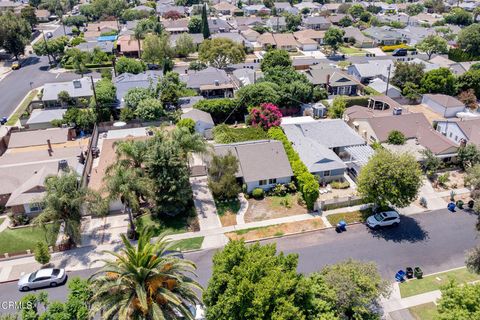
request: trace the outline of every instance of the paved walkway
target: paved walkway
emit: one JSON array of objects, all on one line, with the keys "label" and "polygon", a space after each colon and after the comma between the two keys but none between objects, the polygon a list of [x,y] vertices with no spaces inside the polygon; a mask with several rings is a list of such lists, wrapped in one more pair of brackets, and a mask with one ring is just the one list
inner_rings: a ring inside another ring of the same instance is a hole
[{"label": "paved walkway", "polygon": [[198,216],[201,231],[209,230],[219,228],[221,227],[221,223],[217,214],[216,208],[212,193],[208,187],[208,180],[206,176],[202,176],[200,177],[194,177],[190,178],[190,182],[192,187],[193,193],[194,202]]},{"label": "paved walkway", "polygon": [[238,197],[240,204],[240,208],[238,212],[237,211],[236,219],[237,225],[241,225],[245,224],[245,220],[244,217],[247,211],[249,206],[249,202],[248,201],[245,197],[243,193],[240,193]]},{"label": "paved walkway", "polygon": [[2,215],[2,218],[4,218],[4,220],[2,224],[0,226],[0,232],[1,232],[8,228],[8,226],[10,222],[10,220],[8,216],[6,215]]}]

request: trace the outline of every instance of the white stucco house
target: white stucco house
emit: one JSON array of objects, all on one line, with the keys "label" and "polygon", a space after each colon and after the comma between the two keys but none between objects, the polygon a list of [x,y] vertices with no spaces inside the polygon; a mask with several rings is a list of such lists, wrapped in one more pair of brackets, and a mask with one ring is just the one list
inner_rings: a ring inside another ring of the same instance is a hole
[{"label": "white stucco house", "polygon": [[457,113],[465,111],[465,106],[462,102],[455,98],[451,96],[442,94],[424,94],[422,100],[422,104],[426,105],[435,112],[442,116],[446,118],[450,118],[455,117]]},{"label": "white stucco house", "polygon": [[206,112],[197,109],[193,109],[189,111],[188,111],[181,115],[181,119],[187,119],[185,118],[191,119],[196,122],[195,123],[195,131],[200,134],[206,137],[207,135],[207,130],[208,130],[212,129],[215,125],[213,120],[210,114]]}]

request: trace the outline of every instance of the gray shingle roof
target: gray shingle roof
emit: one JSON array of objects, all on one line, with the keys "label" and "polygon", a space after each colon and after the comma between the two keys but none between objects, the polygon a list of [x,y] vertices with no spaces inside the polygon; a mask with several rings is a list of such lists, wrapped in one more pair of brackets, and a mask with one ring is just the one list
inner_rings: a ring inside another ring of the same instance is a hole
[{"label": "gray shingle roof", "polygon": [[214,84],[216,80],[219,81],[219,84],[226,84],[231,82],[227,74],[224,70],[218,69],[211,67],[207,67],[209,68],[203,70],[197,71],[189,71],[188,74],[181,74],[180,77],[182,81],[187,83],[187,87],[197,89],[204,85],[209,85]]},{"label": "gray shingle roof", "polygon": [[202,122],[213,125],[214,127],[214,123],[210,113],[205,112],[201,110],[195,109],[191,109],[193,110],[188,111],[181,115],[181,119],[186,119],[186,118],[194,120],[196,122],[202,121]]},{"label": "gray shingle roof", "polygon": [[31,131],[15,132],[11,134],[10,139],[8,144],[8,148],[19,148],[32,146],[47,145],[47,139],[53,144],[64,143],[68,141],[68,136],[69,128],[53,128],[55,129],[35,130]]},{"label": "gray shingle roof", "polygon": [[121,106],[125,105],[123,99],[129,90],[133,88],[148,88],[152,85],[154,89],[158,82],[163,76],[162,71],[151,70],[138,74],[123,73],[112,80],[114,84],[117,89],[116,93],[117,99]]},{"label": "gray shingle roof", "polygon": [[[82,78],[67,82],[51,83],[46,83],[44,86],[42,100],[45,101],[56,101],[60,92],[65,91],[69,93],[70,97],[74,98],[79,97],[90,97],[94,94],[91,85],[91,80],[88,78]],[[74,82],[79,85],[74,85]]]},{"label": "gray shingle roof", "polygon": [[66,109],[34,109],[26,123],[29,125],[35,124],[48,123],[52,121],[53,120],[58,120],[62,119],[66,111]]}]

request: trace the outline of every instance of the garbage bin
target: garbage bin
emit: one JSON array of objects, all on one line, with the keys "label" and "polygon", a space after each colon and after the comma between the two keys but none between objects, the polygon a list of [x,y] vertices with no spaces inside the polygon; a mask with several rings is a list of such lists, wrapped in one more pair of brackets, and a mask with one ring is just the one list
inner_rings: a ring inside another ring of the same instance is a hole
[{"label": "garbage bin", "polygon": [[407,267],[406,270],[406,275],[407,279],[412,279],[414,274],[413,269],[412,267]]},{"label": "garbage bin", "polygon": [[447,205],[447,209],[452,212],[455,212],[455,208],[456,206],[454,202],[451,202]]},{"label": "garbage bin", "polygon": [[347,223],[343,220],[341,220],[338,225],[339,225],[339,226],[342,231],[346,231],[346,229]]},{"label": "garbage bin", "polygon": [[396,273],[395,277],[396,281],[401,282],[405,281],[404,276],[405,278],[406,273],[402,270],[400,270]]},{"label": "garbage bin", "polygon": [[414,270],[414,275],[417,279],[421,279],[423,276],[423,272],[421,268],[419,267],[415,267]]}]

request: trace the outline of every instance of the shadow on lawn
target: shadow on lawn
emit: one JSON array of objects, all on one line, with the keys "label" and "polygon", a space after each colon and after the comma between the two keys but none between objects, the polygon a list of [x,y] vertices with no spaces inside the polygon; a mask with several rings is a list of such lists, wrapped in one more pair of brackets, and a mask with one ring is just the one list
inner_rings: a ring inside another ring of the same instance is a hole
[{"label": "shadow on lawn", "polygon": [[375,230],[368,228],[369,232],[375,237],[385,239],[386,241],[401,242],[411,242],[411,243],[424,241],[429,238],[428,232],[424,230],[417,220],[410,216],[401,215],[401,223],[396,227],[389,227],[381,229]]}]

